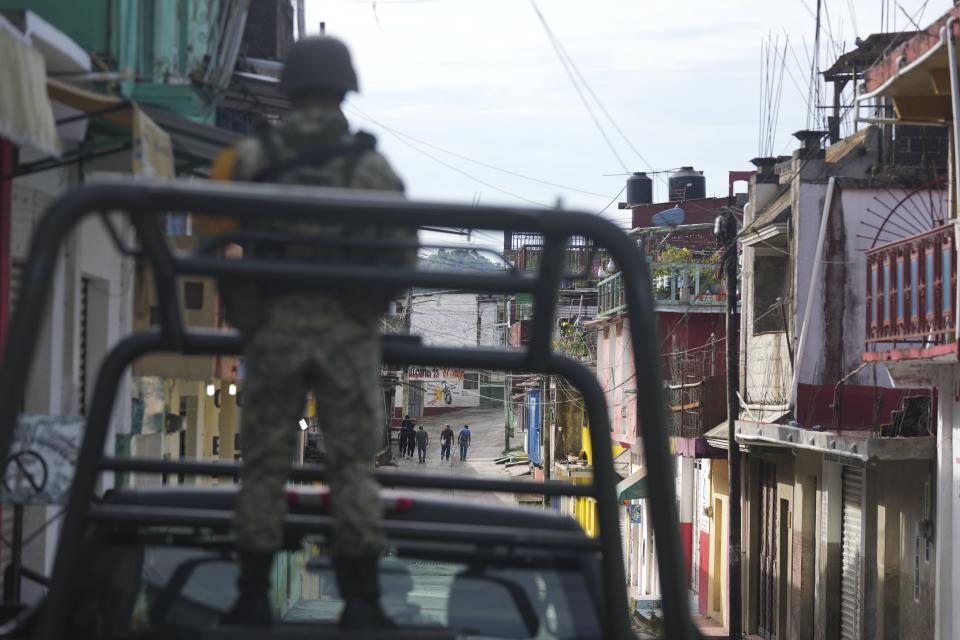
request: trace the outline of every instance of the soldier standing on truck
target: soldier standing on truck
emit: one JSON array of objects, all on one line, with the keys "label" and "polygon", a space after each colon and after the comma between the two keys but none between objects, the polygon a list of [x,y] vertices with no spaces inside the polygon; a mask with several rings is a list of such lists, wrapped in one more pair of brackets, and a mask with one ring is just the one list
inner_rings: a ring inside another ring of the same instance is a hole
[{"label": "soldier standing on truck", "polygon": [[[380,605],[378,564],[383,540],[379,489],[373,474],[382,420],[379,319],[395,292],[388,288],[365,288],[362,294],[346,289],[305,290],[292,285],[263,287],[247,281],[225,280],[220,284],[230,322],[243,334],[246,360],[245,404],[242,416],[243,468],[235,525],[240,568],[238,600],[223,618],[223,623],[261,627],[272,624],[269,596],[270,574],[274,553],[282,547],[286,509],[284,490],[293,456],[295,427],[303,409],[306,390],[312,389],[328,416],[323,423],[333,522],[332,559],[344,604],[340,626],[357,629],[392,627]],[[348,48],[336,38],[314,37],[295,42],[283,67],[279,87],[289,96],[294,110],[286,120],[224,151],[211,168],[211,177],[218,179],[403,192],[403,184],[385,159],[374,150],[375,139],[367,133],[351,133],[340,106],[347,92],[359,89]],[[283,241],[258,240],[244,245],[244,257],[310,262],[348,262],[411,267],[415,259],[415,230],[370,225],[347,230],[309,221],[278,219],[265,210],[262,217],[242,222],[242,230],[287,234]],[[207,230],[223,230],[216,218],[210,218]],[[396,248],[383,249],[384,240]]]}]

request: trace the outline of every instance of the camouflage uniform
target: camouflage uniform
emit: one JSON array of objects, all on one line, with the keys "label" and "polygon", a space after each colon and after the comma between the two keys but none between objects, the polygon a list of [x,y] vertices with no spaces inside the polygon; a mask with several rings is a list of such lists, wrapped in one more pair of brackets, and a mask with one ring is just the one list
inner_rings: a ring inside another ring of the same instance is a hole
[{"label": "camouflage uniform", "polygon": [[[244,334],[247,363],[241,428],[244,463],[235,526],[239,548],[269,553],[281,548],[286,507],[284,490],[307,390],[311,388],[322,411],[334,524],[334,555],[347,556],[377,555],[382,542],[381,505],[372,470],[383,423],[383,397],[379,378],[380,362],[379,320],[393,291],[365,286],[362,292],[310,291],[240,282],[221,283],[230,322]],[[355,143],[342,112],[334,109],[311,109],[295,112],[284,122],[258,138],[245,139],[236,145],[232,179],[250,181],[272,166],[288,166],[291,158]],[[304,163],[271,177],[269,182],[375,190],[403,191],[403,184],[384,158],[373,150],[337,156],[317,163]],[[366,264],[412,265],[416,251],[300,245],[249,245],[244,247],[246,256],[303,261],[361,261]],[[415,230],[369,226],[358,228],[322,226],[314,222],[282,221],[267,215],[243,228],[291,232],[304,235],[414,241]]]}]

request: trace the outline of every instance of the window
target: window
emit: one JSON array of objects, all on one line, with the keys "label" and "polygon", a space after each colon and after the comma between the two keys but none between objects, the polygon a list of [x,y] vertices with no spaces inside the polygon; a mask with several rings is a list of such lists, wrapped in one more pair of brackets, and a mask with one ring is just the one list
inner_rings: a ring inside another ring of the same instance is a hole
[{"label": "window", "polygon": [[786,256],[756,256],[754,260],[753,279],[753,335],[783,331],[783,323],[780,313],[778,301],[786,298],[787,261]]},{"label": "window", "polygon": [[170,236],[189,236],[192,232],[192,228],[191,219],[189,214],[167,214],[166,219],[166,234]]},{"label": "window", "polygon": [[477,390],[479,387],[479,374],[475,372],[473,373],[465,373],[463,380],[463,390]]},{"label": "window", "polygon": [[220,440],[219,436],[212,436],[212,455],[216,456],[220,454]]},{"label": "window", "polygon": [[203,282],[188,282],[184,282],[184,304],[186,309],[191,310],[199,310],[203,308],[204,288]]},{"label": "window", "polygon": [[161,325],[161,320],[159,306],[155,305],[151,305],[149,309],[149,324],[152,326]]}]

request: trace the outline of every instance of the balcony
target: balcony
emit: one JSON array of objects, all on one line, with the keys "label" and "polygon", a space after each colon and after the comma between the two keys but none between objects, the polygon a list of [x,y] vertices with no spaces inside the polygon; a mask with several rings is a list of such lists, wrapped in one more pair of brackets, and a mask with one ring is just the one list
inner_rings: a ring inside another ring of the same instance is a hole
[{"label": "balcony", "polygon": [[[657,306],[692,306],[720,310],[727,301],[722,285],[717,277],[717,265],[708,263],[680,263],[652,262],[649,267],[652,275],[654,299]],[[599,303],[598,316],[608,316],[621,312],[626,307],[620,271],[598,283]]]},{"label": "balcony", "polygon": [[[565,274],[578,275],[583,274],[588,266],[588,261],[597,261],[599,253],[595,248],[589,245],[568,245],[566,249],[565,266]],[[543,253],[543,244],[530,244],[521,246],[516,251],[516,266],[519,271],[534,271],[539,269]]]},{"label": "balcony", "polygon": [[709,447],[705,439],[705,434],[726,418],[725,375],[711,375],[693,383],[671,384],[665,388],[668,408],[667,425],[668,434],[674,439],[674,447],[679,454],[685,457],[710,457],[718,452]]},{"label": "balcony", "polygon": [[957,258],[955,227],[952,222],[935,229],[867,251],[866,340],[868,353],[863,356],[868,360],[899,360],[935,357],[956,352]]}]

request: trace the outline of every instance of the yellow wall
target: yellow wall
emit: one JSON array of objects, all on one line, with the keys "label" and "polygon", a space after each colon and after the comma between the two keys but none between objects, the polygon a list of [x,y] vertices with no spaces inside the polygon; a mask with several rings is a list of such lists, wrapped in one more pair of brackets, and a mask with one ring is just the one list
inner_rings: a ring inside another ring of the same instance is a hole
[{"label": "yellow wall", "polygon": [[596,537],[599,532],[599,525],[597,513],[597,503],[596,499],[588,497],[579,497],[575,499],[574,514],[575,518],[589,537]]},{"label": "yellow wall", "polygon": [[713,511],[711,520],[710,533],[711,544],[709,565],[708,608],[710,617],[720,624],[726,626],[727,582],[727,543],[728,537],[727,528],[728,496],[728,467],[726,461],[717,459],[711,461],[711,495],[710,504]]}]

